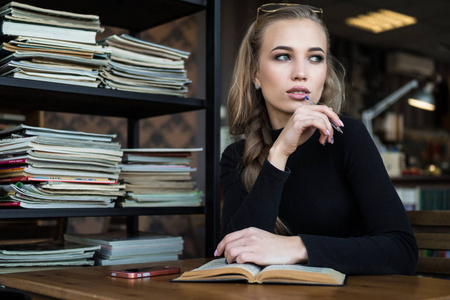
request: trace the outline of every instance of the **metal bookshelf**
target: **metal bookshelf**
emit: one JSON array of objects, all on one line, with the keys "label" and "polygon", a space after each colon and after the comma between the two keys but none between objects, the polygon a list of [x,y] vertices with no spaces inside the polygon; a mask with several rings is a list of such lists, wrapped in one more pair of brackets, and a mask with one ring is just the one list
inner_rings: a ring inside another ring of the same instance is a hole
[{"label": "metal bookshelf", "polygon": [[[139,119],[156,116],[199,110],[205,110],[206,117],[205,121],[206,135],[205,153],[206,167],[205,205],[200,207],[119,208],[99,209],[18,209],[10,208],[0,209],[0,219],[44,218],[94,216],[127,216],[128,231],[137,230],[138,215],[176,215],[203,214],[205,218],[205,253],[213,253],[219,237],[220,201],[219,172],[220,82],[220,0],[149,0],[145,1],[135,0],[105,0],[81,2],[77,1],[42,0],[24,0],[20,2],[36,6],[79,13],[98,14],[103,25],[124,28],[136,33],[200,11],[206,11],[206,99],[185,98],[170,96],[156,95],[50,83],[28,80],[0,77],[0,96],[2,100],[0,106],[6,108],[25,108],[31,110],[39,110],[119,117],[128,118],[128,147],[137,147],[139,143]],[[0,0],[0,7],[11,1]]]}]

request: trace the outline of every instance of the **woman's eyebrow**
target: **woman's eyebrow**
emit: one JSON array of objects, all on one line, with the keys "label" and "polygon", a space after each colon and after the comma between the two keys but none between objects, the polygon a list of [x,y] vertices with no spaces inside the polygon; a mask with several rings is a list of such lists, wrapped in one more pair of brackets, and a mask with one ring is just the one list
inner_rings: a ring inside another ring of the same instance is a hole
[{"label": "woman's eyebrow", "polygon": [[[277,46],[270,51],[272,52],[278,50],[283,50],[292,52],[295,50],[291,47],[287,46]],[[308,53],[309,52],[319,51],[325,53],[325,51],[320,47],[312,47],[308,49]]]},{"label": "woman's eyebrow", "polygon": [[290,52],[294,51],[292,47],[286,46],[278,46],[274,48],[270,51],[272,52],[276,50],[283,50],[290,51]]},{"label": "woman's eyebrow", "polygon": [[324,53],[326,52],[320,47],[311,47],[310,49],[309,47],[309,52],[320,51]]}]

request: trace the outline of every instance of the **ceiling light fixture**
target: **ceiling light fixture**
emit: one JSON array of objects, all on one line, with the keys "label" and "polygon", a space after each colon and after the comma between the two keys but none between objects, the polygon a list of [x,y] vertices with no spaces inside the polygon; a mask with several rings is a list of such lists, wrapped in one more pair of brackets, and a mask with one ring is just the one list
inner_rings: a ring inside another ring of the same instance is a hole
[{"label": "ceiling light fixture", "polygon": [[347,25],[355,27],[375,33],[379,33],[390,30],[410,25],[417,23],[416,18],[396,12],[389,10],[381,9],[376,12],[370,12],[364,15],[359,15],[356,17],[347,18],[346,23]]}]

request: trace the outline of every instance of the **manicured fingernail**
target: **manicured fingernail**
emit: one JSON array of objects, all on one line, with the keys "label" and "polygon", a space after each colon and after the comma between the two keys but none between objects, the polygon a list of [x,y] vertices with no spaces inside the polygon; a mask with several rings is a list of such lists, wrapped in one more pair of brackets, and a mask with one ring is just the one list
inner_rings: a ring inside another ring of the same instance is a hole
[{"label": "manicured fingernail", "polygon": [[323,145],[324,147],[327,143],[327,139],[325,139],[323,143]]},{"label": "manicured fingernail", "polygon": [[334,137],[332,135],[331,140],[331,144],[334,144]]},{"label": "manicured fingernail", "polygon": [[218,253],[217,248],[214,253],[215,258],[216,257]]},{"label": "manicured fingernail", "polygon": [[343,127],[344,127],[344,123],[340,120],[339,119],[340,126]]},{"label": "manicured fingernail", "polygon": [[332,134],[328,131],[330,130],[326,130],[327,135],[330,136]]}]

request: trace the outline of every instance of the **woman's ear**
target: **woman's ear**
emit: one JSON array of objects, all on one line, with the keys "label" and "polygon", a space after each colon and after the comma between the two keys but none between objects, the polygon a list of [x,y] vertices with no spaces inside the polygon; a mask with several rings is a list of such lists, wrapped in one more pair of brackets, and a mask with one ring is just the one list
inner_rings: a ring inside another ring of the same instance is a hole
[{"label": "woman's ear", "polygon": [[253,80],[254,85],[257,90],[259,90],[261,86],[259,79],[255,76]]}]

